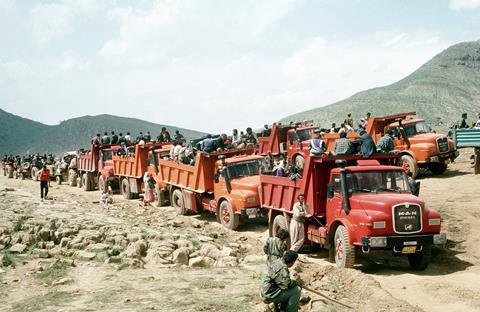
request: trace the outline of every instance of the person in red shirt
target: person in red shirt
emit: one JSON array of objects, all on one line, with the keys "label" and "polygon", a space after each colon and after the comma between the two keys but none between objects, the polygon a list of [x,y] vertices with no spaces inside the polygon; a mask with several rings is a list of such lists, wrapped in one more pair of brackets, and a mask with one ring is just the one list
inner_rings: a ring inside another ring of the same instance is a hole
[{"label": "person in red shirt", "polygon": [[42,168],[38,173],[39,178],[40,182],[41,200],[42,201],[47,198],[48,190],[49,186],[50,172],[44,164]]}]

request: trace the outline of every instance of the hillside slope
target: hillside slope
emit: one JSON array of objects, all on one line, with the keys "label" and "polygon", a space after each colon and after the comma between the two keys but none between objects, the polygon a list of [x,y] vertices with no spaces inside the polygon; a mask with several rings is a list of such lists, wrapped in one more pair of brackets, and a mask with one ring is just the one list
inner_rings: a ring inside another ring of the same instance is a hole
[{"label": "hillside slope", "polygon": [[[8,154],[45,153],[53,153],[57,154],[64,151],[73,150],[89,146],[91,138],[97,133],[103,134],[106,130],[110,135],[110,131],[123,132],[124,134],[128,131],[135,135],[141,131],[145,132],[150,130],[152,137],[156,137],[164,125],[156,124],[138,119],[121,117],[109,115],[86,116],[70,119],[62,122],[58,125],[51,126],[20,117],[4,111],[0,109],[0,147],[0,155]],[[203,135],[203,133],[191,130],[165,125],[172,135],[177,129],[188,138],[195,138]]]},{"label": "hillside slope", "polygon": [[286,117],[281,121],[308,120],[313,119],[317,125],[328,127],[332,121],[339,123],[343,121],[347,113],[351,112],[354,119],[358,120],[370,111],[374,117],[409,111],[416,111],[419,116],[425,118],[435,126],[446,128],[448,124],[458,121],[462,112],[469,112],[469,122],[473,122],[476,115],[480,110],[480,41],[456,44],[441,52],[410,75],[399,81],[390,85],[360,92],[348,98],[332,104]]}]

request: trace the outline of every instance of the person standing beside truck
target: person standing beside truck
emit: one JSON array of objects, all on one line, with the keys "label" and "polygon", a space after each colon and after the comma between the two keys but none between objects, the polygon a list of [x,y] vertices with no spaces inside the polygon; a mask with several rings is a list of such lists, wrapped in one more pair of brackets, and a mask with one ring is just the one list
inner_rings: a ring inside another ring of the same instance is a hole
[{"label": "person standing beside truck", "polygon": [[277,233],[275,237],[268,237],[264,245],[264,251],[267,256],[267,264],[269,264],[276,260],[282,258],[284,254],[287,250],[287,240],[291,238],[288,231],[284,229],[280,229]]},{"label": "person standing beside truck", "polygon": [[46,165],[43,165],[41,170],[37,173],[37,175],[40,181],[40,189],[41,201],[42,201],[46,200],[49,188],[50,171],[47,169]]},{"label": "person standing beside truck", "polygon": [[305,239],[305,233],[304,222],[307,217],[309,209],[305,202],[305,198],[303,194],[299,194],[297,197],[298,201],[299,202],[295,203],[292,209],[293,215],[290,222],[290,228],[291,246],[290,250],[297,252],[299,251],[303,244]]},{"label": "person standing beside truck", "polygon": [[281,311],[294,312],[298,311],[299,307],[299,302],[301,293],[301,289],[296,282],[290,278],[289,268],[293,266],[299,255],[294,251],[288,250],[281,258],[274,261],[270,264],[268,266],[267,272],[262,275],[260,294],[264,303],[268,304],[273,303],[276,305],[280,305]]}]

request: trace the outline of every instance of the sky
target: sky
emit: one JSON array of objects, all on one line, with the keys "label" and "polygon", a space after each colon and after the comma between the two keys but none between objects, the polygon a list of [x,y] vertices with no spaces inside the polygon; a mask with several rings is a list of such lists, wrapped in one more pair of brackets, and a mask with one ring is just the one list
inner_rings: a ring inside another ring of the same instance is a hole
[{"label": "sky", "polygon": [[480,40],[480,0],[172,0],[60,0],[56,1],[0,0],[0,108],[17,115],[52,125],[67,119],[86,115],[109,114],[135,118],[213,133],[230,132],[232,128],[244,129],[249,126],[257,128],[291,114],[330,104],[363,90],[389,84],[401,79],[450,45],[460,42]]}]

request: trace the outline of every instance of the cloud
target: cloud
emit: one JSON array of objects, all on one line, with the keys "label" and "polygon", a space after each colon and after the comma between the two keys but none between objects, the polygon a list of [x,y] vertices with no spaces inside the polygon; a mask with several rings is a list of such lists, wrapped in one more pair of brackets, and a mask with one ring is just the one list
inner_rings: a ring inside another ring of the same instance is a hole
[{"label": "cloud", "polygon": [[33,42],[39,46],[45,46],[53,39],[61,37],[72,31],[72,21],[75,13],[66,5],[53,3],[48,4],[40,4],[31,9],[30,14],[30,21],[29,25]]},{"label": "cloud", "polygon": [[450,3],[450,8],[454,10],[471,9],[476,9],[480,7],[480,0],[451,0]]}]

